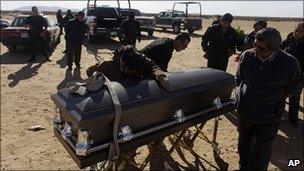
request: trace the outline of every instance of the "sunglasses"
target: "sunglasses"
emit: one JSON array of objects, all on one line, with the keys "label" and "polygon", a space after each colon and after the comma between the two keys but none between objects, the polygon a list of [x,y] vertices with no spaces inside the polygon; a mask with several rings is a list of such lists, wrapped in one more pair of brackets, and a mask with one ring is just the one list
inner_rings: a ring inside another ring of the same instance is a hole
[{"label": "sunglasses", "polygon": [[266,48],[261,46],[255,43],[254,42],[254,47],[255,47],[262,51],[266,51],[268,49]]}]

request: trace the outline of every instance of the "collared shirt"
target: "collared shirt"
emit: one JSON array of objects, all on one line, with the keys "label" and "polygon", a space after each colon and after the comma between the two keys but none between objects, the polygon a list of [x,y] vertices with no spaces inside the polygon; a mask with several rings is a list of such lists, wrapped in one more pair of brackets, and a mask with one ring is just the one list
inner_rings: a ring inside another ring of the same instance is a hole
[{"label": "collared shirt", "polygon": [[274,53],[263,62],[259,57],[257,57],[254,48],[246,51],[242,54],[236,75],[237,91],[237,95],[236,106],[238,113],[242,119],[254,124],[265,123],[280,122],[282,114],[284,110],[285,102],[286,97],[300,93],[302,81],[302,75],[298,61],[292,56],[280,50]]},{"label": "collared shirt", "polygon": [[273,61],[275,57],[277,54],[276,52],[273,52],[270,56],[264,59],[260,57],[259,57],[262,61],[263,62],[268,61],[266,60]]},{"label": "collared shirt", "polygon": [[169,38],[160,38],[151,43],[141,50],[141,51],[146,57],[150,59],[158,65],[163,71],[167,71],[168,65],[169,62],[172,57],[172,54],[174,50],[174,40]]}]

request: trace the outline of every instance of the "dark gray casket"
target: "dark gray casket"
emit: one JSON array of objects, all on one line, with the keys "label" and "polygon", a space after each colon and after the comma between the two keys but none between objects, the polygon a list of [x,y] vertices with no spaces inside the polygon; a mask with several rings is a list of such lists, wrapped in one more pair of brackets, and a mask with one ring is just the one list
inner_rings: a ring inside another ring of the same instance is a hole
[{"label": "dark gray casket", "polygon": [[[172,90],[169,92],[164,89],[153,80],[128,80],[117,82],[112,82],[113,86],[121,104],[122,112],[120,123],[119,142],[121,152],[127,151],[171,134],[190,127],[194,125],[228,112],[234,110],[230,96],[235,84],[233,75],[225,72],[209,68],[196,68],[166,74],[170,82]],[[81,168],[95,164],[100,161],[107,159],[109,148],[109,142],[112,141],[114,114],[114,109],[111,98],[107,89],[103,88],[98,91],[89,93],[83,96],[72,94],[65,88],[50,96],[56,105],[58,114],[54,119],[54,132],[56,136],[78,165]]]}]

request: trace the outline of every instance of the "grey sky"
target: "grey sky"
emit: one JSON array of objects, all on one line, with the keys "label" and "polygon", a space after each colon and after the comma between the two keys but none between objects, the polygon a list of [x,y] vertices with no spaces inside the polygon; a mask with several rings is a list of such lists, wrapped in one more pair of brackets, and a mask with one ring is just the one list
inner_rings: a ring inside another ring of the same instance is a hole
[{"label": "grey sky", "polygon": [[[262,16],[285,17],[303,17],[303,1],[200,1],[202,5],[203,10],[203,14],[223,14],[230,11],[233,15],[246,16]],[[11,10],[19,7],[36,5],[39,6],[57,6],[65,8],[82,9],[86,6],[87,1],[1,1],[1,10]],[[141,10],[143,12],[151,13],[155,13],[172,8],[174,1],[131,1],[131,7]],[[98,4],[102,4],[114,6],[118,6],[117,5],[116,1],[103,1],[99,0]],[[125,1],[120,3],[122,7],[127,7],[127,2]],[[196,12],[198,8],[192,7],[192,11]]]}]

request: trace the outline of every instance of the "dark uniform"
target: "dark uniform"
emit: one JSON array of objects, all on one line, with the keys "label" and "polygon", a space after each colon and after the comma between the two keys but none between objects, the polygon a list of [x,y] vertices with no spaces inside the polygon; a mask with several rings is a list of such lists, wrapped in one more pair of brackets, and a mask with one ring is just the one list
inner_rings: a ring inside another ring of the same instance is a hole
[{"label": "dark uniform", "polygon": [[129,44],[135,46],[137,38],[138,39],[140,39],[141,35],[140,29],[140,25],[139,21],[132,19],[125,19],[122,23],[120,28],[123,30],[124,37],[123,42],[124,45],[128,45]]},{"label": "dark uniform", "polygon": [[62,33],[63,23],[62,24],[63,20],[63,17],[60,11],[59,10],[56,14],[57,22],[59,25],[60,29],[60,33]]},{"label": "dark uniform", "polygon": [[[299,61],[301,68],[303,74],[304,68],[304,39],[298,40],[297,40],[293,37],[293,33],[290,33],[287,37],[287,39],[283,41],[282,46],[281,48],[287,52],[295,57],[295,58]],[[298,120],[298,116],[300,97],[300,93],[297,95],[293,96],[289,98],[289,118],[291,122],[291,123],[296,124]]]},{"label": "dark uniform", "polygon": [[224,32],[222,27],[220,22],[220,24],[216,24],[209,27],[203,36],[201,45],[203,49],[203,51],[207,53],[206,54],[205,56],[208,60],[208,62],[207,66],[211,68],[220,69],[218,70],[226,71],[228,63],[228,59],[232,54],[236,52],[236,46],[239,44],[236,31],[231,27],[228,28],[224,34]]},{"label": "dark uniform", "polygon": [[44,30],[43,27],[45,27],[45,30],[48,26],[46,19],[40,15],[37,15],[35,16],[32,15],[28,17],[26,21],[26,24],[29,25],[29,36],[31,41],[32,47],[32,55],[30,61],[34,61],[35,60],[38,48],[40,46],[42,49],[43,54],[47,60],[49,60],[48,53],[47,55],[46,41],[46,37],[41,35],[42,34]]},{"label": "dark uniform", "polygon": [[236,108],[239,115],[239,135],[238,150],[239,150],[241,170],[257,170],[261,171],[267,169],[271,154],[272,143],[277,133],[285,105],[285,97],[296,94],[300,91],[301,82],[302,82],[300,67],[298,62],[295,58],[281,50],[276,51],[267,59],[263,60],[256,56],[255,49],[245,51],[242,55],[239,66],[236,74],[237,92]]},{"label": "dark uniform", "polygon": [[172,57],[172,54],[174,50],[174,40],[169,38],[160,38],[151,43],[141,50],[142,53],[148,58],[155,62],[163,71],[167,71],[168,65],[169,62]]},{"label": "dark uniform", "polygon": [[[92,76],[95,71],[97,71],[101,72],[106,76],[112,81],[116,81],[121,80],[125,78],[127,78],[130,76],[125,75],[121,72],[120,57],[119,53],[116,53],[111,61],[106,61],[100,64],[97,64],[88,68],[86,72],[86,73],[88,77]],[[140,67],[139,74],[135,76],[142,77],[151,77],[155,79],[159,76],[164,74],[164,72],[151,60],[142,55],[141,65]]]},{"label": "dark uniform", "polygon": [[73,62],[73,57],[74,55],[75,64],[77,68],[80,68],[80,63],[82,47],[82,44],[85,37],[86,29],[87,28],[85,23],[84,21],[80,22],[76,17],[76,19],[69,21],[66,26],[66,36],[68,56],[67,57],[67,64],[70,70],[72,68]]},{"label": "dark uniform", "polygon": [[66,27],[67,23],[71,20],[76,18],[75,17],[72,13],[68,12],[64,18],[63,17],[62,23],[62,27],[66,28],[65,29],[65,35],[64,39],[65,37],[66,46],[64,52],[67,52],[67,45],[68,47],[67,42]]}]

